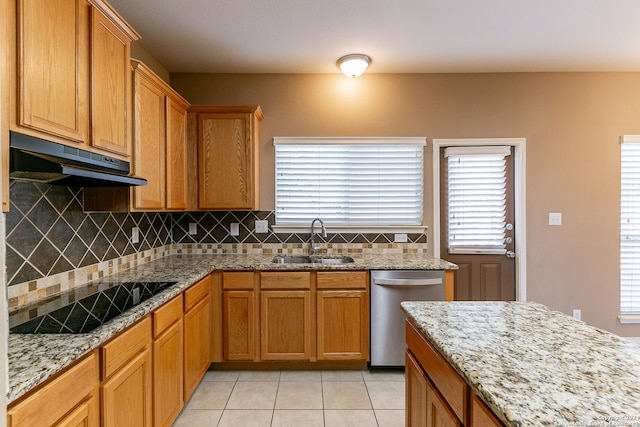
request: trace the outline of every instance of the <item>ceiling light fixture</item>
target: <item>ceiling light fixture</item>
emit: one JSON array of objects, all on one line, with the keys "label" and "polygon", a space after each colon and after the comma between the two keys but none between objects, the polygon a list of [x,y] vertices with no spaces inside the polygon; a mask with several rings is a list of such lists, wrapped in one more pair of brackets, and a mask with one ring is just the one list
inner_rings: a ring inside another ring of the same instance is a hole
[{"label": "ceiling light fixture", "polygon": [[362,54],[350,54],[342,57],[337,60],[337,65],[340,69],[346,76],[354,78],[359,76],[365,71],[371,62],[371,60],[369,56]]}]

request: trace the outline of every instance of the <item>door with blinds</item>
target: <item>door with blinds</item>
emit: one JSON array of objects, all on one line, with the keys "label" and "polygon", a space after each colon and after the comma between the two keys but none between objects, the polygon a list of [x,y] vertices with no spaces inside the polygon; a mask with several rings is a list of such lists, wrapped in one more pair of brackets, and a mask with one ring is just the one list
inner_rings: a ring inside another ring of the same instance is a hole
[{"label": "door with blinds", "polygon": [[509,146],[462,146],[441,148],[440,155],[441,257],[458,265],[460,269],[455,272],[455,300],[480,301],[506,301],[515,300],[515,259],[514,184],[513,148]]}]

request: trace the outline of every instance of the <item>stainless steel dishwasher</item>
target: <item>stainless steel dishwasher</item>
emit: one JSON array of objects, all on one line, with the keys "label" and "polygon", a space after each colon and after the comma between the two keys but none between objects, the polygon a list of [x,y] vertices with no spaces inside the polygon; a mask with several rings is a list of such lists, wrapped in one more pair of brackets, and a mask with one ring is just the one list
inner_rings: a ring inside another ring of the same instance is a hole
[{"label": "stainless steel dishwasher", "polygon": [[370,275],[371,304],[370,308],[371,356],[370,367],[400,367],[405,365],[405,316],[400,307],[401,301],[444,301],[444,271],[440,270],[371,270]]}]

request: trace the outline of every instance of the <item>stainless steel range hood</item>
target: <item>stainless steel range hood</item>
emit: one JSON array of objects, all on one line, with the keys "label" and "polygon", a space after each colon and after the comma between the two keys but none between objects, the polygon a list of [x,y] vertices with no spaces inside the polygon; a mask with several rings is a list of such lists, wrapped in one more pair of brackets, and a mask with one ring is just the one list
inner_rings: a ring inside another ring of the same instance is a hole
[{"label": "stainless steel range hood", "polygon": [[123,160],[48,141],[14,132],[10,132],[10,179],[79,187],[114,187],[147,185],[147,181],[142,178],[130,176],[130,163]]}]

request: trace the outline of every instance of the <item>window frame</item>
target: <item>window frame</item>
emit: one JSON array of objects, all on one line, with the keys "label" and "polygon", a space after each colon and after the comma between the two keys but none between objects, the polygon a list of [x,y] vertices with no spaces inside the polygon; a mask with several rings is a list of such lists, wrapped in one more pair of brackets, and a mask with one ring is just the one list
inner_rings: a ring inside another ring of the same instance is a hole
[{"label": "window frame", "polygon": [[[330,228],[330,232],[373,233],[389,232],[394,233],[424,233],[428,228],[425,224],[425,188],[425,174],[426,162],[425,155],[426,137],[421,137],[273,137],[274,148],[279,145],[395,145],[418,145],[423,147],[422,176],[422,216],[420,225],[339,225],[327,223],[327,228]],[[277,223],[271,228],[276,232],[282,233],[287,232],[293,232],[308,231],[313,218],[309,218],[309,224],[297,224]],[[277,167],[274,160],[274,209],[277,213]]]}]

